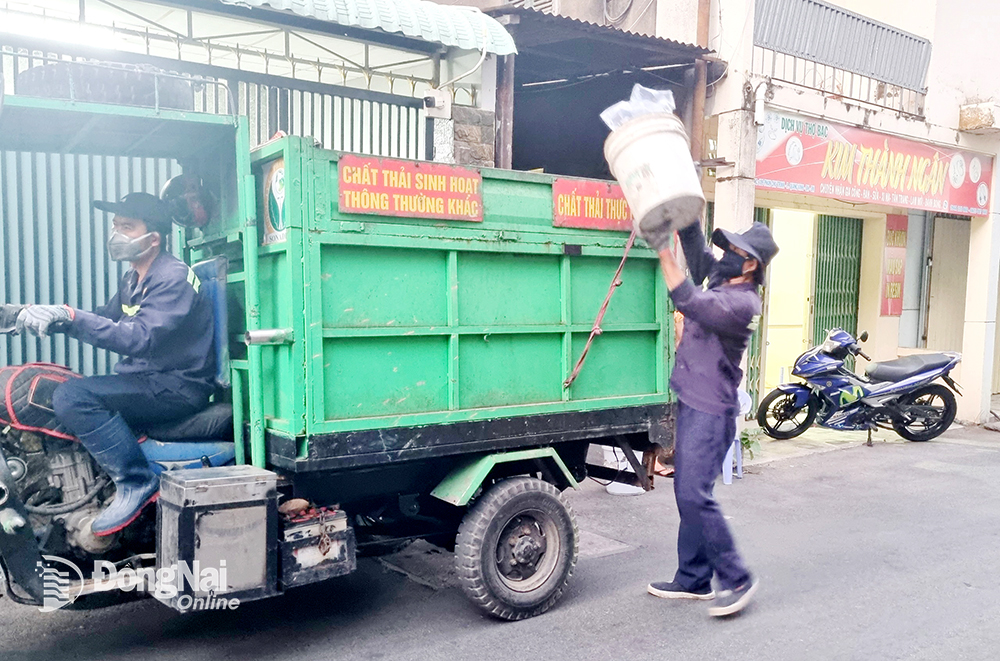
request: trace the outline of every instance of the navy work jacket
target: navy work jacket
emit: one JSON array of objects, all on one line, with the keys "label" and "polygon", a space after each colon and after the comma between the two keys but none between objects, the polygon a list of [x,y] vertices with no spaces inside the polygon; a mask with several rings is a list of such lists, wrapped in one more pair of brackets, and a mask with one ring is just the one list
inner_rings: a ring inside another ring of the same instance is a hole
[{"label": "navy work jacket", "polygon": [[68,330],[69,334],[91,345],[117,353],[124,357],[113,368],[119,373],[145,374],[153,378],[154,386],[177,391],[191,396],[207,396],[214,390],[215,358],[213,347],[213,315],[211,301],[200,291],[201,283],[189,266],[169,253],[161,252],[152,263],[144,279],[139,283],[137,271],[130,269],[123,275],[119,290],[105,306],[93,312],[77,310]]},{"label": "navy work jacket", "polygon": [[705,288],[694,285],[710,279],[717,261],[707,245],[701,226],[697,223],[678,232],[693,281],[688,279],[670,293],[676,307],[684,316],[683,332],[671,378],[671,385],[681,402],[704,413],[732,417],[738,413],[737,391],[743,375],[740,365],[743,354],[760,319],[761,301],[755,283],[719,284]]}]

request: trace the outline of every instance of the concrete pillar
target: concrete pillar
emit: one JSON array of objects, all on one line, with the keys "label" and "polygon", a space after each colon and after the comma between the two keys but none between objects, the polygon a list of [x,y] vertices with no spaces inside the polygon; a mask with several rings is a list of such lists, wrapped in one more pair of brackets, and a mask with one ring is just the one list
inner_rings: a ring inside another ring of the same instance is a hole
[{"label": "concrete pillar", "polygon": [[714,37],[709,42],[719,53],[719,57],[727,60],[726,75],[720,80],[709,79],[709,113],[718,118],[717,156],[735,164],[718,168],[716,174],[714,226],[738,232],[752,225],[755,200],[755,176],[757,128],[753,120],[753,94],[747,90],[755,80],[752,73],[754,4],[748,1],[746,8],[740,7],[738,11],[725,11],[721,13],[718,24],[713,26]]},{"label": "concrete pillar", "polygon": [[717,172],[715,192],[714,226],[732,231],[740,231],[750,226],[754,219],[755,196],[756,129],[753,120],[753,111],[735,109],[718,115],[718,154],[735,165],[721,168]]},{"label": "concrete pillar", "polygon": [[[1000,274],[1000,209],[995,196],[990,216],[973,218],[971,224],[965,318],[963,341],[963,361],[961,367],[961,384],[964,388],[964,396],[959,398],[958,419],[978,423],[987,421],[989,414],[994,360],[998,291],[998,278]],[[995,168],[992,185],[994,192],[1000,184],[1000,168]]]}]

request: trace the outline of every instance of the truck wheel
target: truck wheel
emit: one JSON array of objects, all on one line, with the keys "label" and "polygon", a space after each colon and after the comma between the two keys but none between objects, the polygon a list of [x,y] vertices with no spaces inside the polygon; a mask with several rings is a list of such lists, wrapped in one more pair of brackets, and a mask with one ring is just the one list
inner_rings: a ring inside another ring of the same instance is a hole
[{"label": "truck wheel", "polygon": [[486,492],[465,516],[459,529],[456,548],[456,568],[463,590],[475,604],[492,616],[506,620],[518,620],[541,614],[553,606],[561,596],[577,562],[579,533],[573,511],[554,486],[535,478],[512,478],[498,483]]}]

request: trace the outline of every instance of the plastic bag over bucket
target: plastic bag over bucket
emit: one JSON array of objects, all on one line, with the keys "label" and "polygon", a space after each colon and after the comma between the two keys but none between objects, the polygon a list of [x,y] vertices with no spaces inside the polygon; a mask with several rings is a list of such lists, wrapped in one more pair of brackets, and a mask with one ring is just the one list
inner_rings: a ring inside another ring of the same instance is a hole
[{"label": "plastic bag over bucket", "polygon": [[682,123],[673,113],[674,105],[672,92],[652,90],[636,85],[629,100],[620,102],[604,111],[600,116],[613,131],[605,143],[604,152],[612,173],[619,182],[631,209],[639,234],[652,244],[662,245],[664,241],[649,240],[653,237],[668,237],[675,231],[699,221],[705,204],[699,177],[690,155],[690,144]]}]

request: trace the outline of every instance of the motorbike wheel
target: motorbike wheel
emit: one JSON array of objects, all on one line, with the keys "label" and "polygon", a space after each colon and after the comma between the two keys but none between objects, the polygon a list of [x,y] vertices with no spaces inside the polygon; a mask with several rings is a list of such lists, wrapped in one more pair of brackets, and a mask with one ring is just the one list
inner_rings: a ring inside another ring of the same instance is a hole
[{"label": "motorbike wheel", "polygon": [[954,421],[957,411],[957,402],[951,390],[939,384],[930,384],[900,397],[897,404],[900,414],[905,420],[893,420],[892,425],[894,430],[905,439],[916,442],[931,440],[946,431]]},{"label": "motorbike wheel", "polygon": [[801,434],[814,423],[817,413],[816,401],[810,397],[805,406],[796,407],[794,394],[775,389],[762,400],[758,409],[757,422],[767,435],[775,439],[784,440],[793,438]]}]

